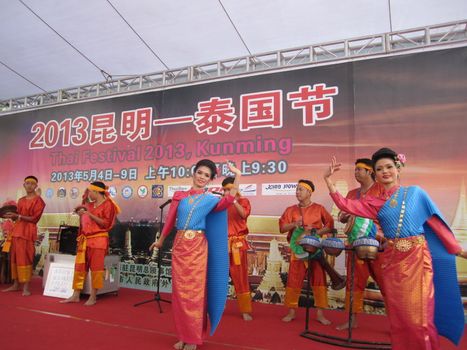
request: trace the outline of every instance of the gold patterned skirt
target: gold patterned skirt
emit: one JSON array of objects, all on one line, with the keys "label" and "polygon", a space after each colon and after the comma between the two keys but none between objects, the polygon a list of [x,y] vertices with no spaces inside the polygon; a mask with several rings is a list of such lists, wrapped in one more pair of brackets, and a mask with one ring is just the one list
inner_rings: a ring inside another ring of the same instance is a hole
[{"label": "gold patterned skirt", "polygon": [[179,339],[185,343],[201,345],[202,343],[203,334],[207,326],[206,301],[206,285],[208,250],[207,241],[203,231],[187,230],[183,231],[179,230],[176,235],[172,251],[172,307],[177,334]]}]

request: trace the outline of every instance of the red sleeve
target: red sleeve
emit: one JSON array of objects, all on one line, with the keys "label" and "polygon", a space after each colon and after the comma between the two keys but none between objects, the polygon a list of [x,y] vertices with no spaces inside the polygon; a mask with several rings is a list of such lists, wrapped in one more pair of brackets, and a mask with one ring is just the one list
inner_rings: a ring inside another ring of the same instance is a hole
[{"label": "red sleeve", "polygon": [[41,197],[38,197],[36,203],[32,209],[32,216],[31,214],[32,219],[31,223],[37,224],[41,217],[45,207],[45,203]]},{"label": "red sleeve", "polygon": [[175,194],[178,192],[175,192],[169,207],[169,211],[167,214],[167,218],[166,216],[164,226],[162,229],[162,233],[161,233],[164,237],[168,236],[175,224],[175,220],[177,220],[177,213],[178,205],[180,202],[180,198],[176,198]]},{"label": "red sleeve", "polygon": [[244,210],[245,214],[245,219],[247,219],[251,213],[251,205],[248,199],[242,197],[240,203]]},{"label": "red sleeve", "polygon": [[330,193],[331,198],[339,209],[348,213],[359,216],[372,219],[376,219],[378,212],[384,204],[385,200],[378,198],[368,196],[364,199],[358,200],[354,200],[345,198],[338,192]]},{"label": "red sleeve", "polygon": [[116,215],[116,209],[114,205],[111,201],[107,199],[106,204],[102,212],[102,216],[100,216],[104,223],[103,225],[98,225],[100,226],[107,231],[109,231],[113,226],[115,221]]},{"label": "red sleeve", "polygon": [[283,213],[279,219],[279,227],[280,231],[282,231],[282,227],[286,224],[290,223],[291,222],[291,218],[290,217],[288,207]]},{"label": "red sleeve", "polygon": [[433,216],[427,220],[427,223],[441,241],[445,247],[447,251],[451,254],[456,254],[461,252],[462,248],[456,240],[452,232],[441,219],[437,216]]},{"label": "red sleeve", "polygon": [[214,209],[212,210],[217,211],[221,211],[226,209],[232,204],[235,199],[235,197],[229,194],[221,198]]},{"label": "red sleeve", "polygon": [[181,200],[187,196],[187,192],[176,191],[178,192],[175,192],[170,205],[169,208],[168,214],[161,233],[163,236],[167,236],[171,231],[175,224],[177,216],[177,212],[178,206]]},{"label": "red sleeve", "polygon": [[[347,193],[346,198],[351,199],[355,199],[357,198],[356,194],[358,190],[359,189],[353,189]],[[348,219],[343,221],[340,218],[341,213],[345,213],[344,211],[340,210],[337,215],[339,222],[346,224]]]},{"label": "red sleeve", "polygon": [[321,213],[321,217],[323,224],[323,226],[332,230],[334,227],[334,220],[330,213],[323,207],[322,208]]},{"label": "red sleeve", "polygon": [[347,193],[346,198],[349,199],[358,199],[359,196],[358,195],[359,189],[357,188],[355,189],[353,189]]}]

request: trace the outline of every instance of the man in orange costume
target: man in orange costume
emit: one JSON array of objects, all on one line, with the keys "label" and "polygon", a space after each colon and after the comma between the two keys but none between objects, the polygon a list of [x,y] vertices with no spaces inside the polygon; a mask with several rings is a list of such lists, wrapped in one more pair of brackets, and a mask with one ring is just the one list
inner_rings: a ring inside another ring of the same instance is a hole
[{"label": "man in orange costume", "polygon": [[[232,205],[228,209],[228,225],[229,247],[230,269],[230,275],[234,285],[237,297],[239,309],[245,322],[252,320],[252,308],[250,290],[248,279],[248,269],[247,254],[248,244],[246,240],[248,232],[247,219],[251,211],[251,206],[248,199],[240,196],[238,191],[236,197]],[[223,180],[222,185],[224,191],[224,195],[230,194],[230,190],[234,187],[234,177],[228,177]]]},{"label": "man in orange costume", "polygon": [[[308,232],[312,229],[316,229],[319,236],[329,233],[334,227],[334,220],[328,211],[321,205],[311,201],[311,196],[315,189],[314,184],[308,180],[299,180],[296,190],[296,196],[298,204],[288,207],[279,220],[280,233],[288,232],[287,238],[289,242],[295,229],[301,227],[305,228]],[[308,267],[308,262],[297,258],[292,251],[291,256],[284,304],[289,309],[288,313],[282,320],[285,322],[291,322],[296,316],[296,312],[304,278]],[[311,282],[314,298],[314,303],[317,308],[317,320],[323,324],[327,325],[331,322],[324,317],[322,309],[328,308],[327,289],[327,285],[325,271],[317,260],[312,260],[310,265],[312,278]]]},{"label": "man in orange costume", "polygon": [[18,200],[17,209],[17,213],[8,213],[3,217],[16,220],[15,224],[10,235],[11,239],[11,245],[9,249],[10,256],[11,276],[14,281],[13,285],[3,291],[16,291],[20,289],[20,284],[23,284],[22,296],[30,296],[29,284],[32,276],[33,261],[35,253],[35,248],[34,244],[37,239],[37,223],[40,219],[45,208],[45,204],[41,197],[36,192],[38,184],[38,179],[34,176],[27,176],[24,180],[23,186],[27,195]]},{"label": "man in orange costume", "polygon": [[[363,295],[370,275],[376,282],[382,291],[382,278],[381,259],[379,254],[375,260],[361,260],[355,255],[354,275],[353,286],[352,325],[353,329],[357,327],[356,313],[363,313]],[[346,198],[353,199],[364,199],[366,196],[379,197],[383,195],[384,188],[379,184],[374,181],[373,164],[370,158],[361,158],[356,160],[355,164],[354,175],[356,180],[361,186],[348,192]],[[345,304],[346,309],[349,310],[350,298],[351,264],[352,254],[346,253],[346,259],[347,277]],[[344,212],[340,212],[338,217],[340,222],[347,223],[352,215]],[[348,329],[350,323],[346,322],[336,327],[339,330]],[[382,235],[379,225],[377,225],[378,230],[376,238],[381,239]]]},{"label": "man in orange costume", "polygon": [[114,225],[116,216],[121,210],[111,198],[104,183],[100,182],[92,182],[83,196],[83,205],[75,209],[80,218],[80,229],[78,239],[78,243],[73,282],[73,295],[61,303],[79,302],[79,298],[89,269],[91,270],[91,282],[92,286],[89,298],[84,305],[89,306],[94,305],[96,301],[97,290],[103,288],[104,278],[104,261],[108,250],[109,242],[109,237],[108,233]]}]

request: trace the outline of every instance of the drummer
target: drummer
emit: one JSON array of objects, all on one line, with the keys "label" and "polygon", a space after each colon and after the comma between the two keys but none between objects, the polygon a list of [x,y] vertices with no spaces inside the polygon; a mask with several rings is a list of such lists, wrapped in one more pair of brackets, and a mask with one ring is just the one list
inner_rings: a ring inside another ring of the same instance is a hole
[{"label": "drummer", "polygon": [[[352,325],[353,329],[357,327],[356,313],[363,313],[363,296],[369,276],[374,279],[382,292],[381,263],[381,259],[378,255],[375,260],[362,260],[355,256],[356,260],[355,262],[353,286]],[[368,195],[375,197],[382,195],[384,188],[379,184],[374,181],[373,165],[371,159],[365,158],[360,158],[355,161],[355,166],[354,173],[355,179],[360,185],[360,186],[348,192],[346,198],[353,199],[363,199]],[[338,215],[338,220],[342,223],[350,225],[352,222],[350,214],[341,211]],[[350,285],[351,279],[347,278],[345,302],[346,311],[349,309],[350,292]],[[352,255],[347,251],[346,260],[347,276],[351,276],[351,261]],[[349,329],[349,321],[337,326],[336,329],[340,330]],[[378,240],[383,236],[379,225],[375,225],[378,229],[377,236]]]},{"label": "drummer", "polygon": [[[295,229],[302,227],[309,233],[312,229],[316,229],[319,236],[329,233],[334,227],[334,221],[331,215],[322,205],[315,203],[311,200],[312,195],[315,190],[314,184],[308,180],[299,180],[296,189],[296,196],[298,203],[287,208],[279,219],[279,227],[281,233],[288,232],[287,239],[289,243]],[[298,302],[307,268],[308,262],[297,258],[292,250],[289,268],[287,284],[284,303],[288,309],[288,313],[282,320],[285,322],[291,322],[296,316],[296,310],[298,307]],[[328,325],[331,323],[324,315],[322,309],[328,308],[327,285],[325,271],[317,260],[312,260],[310,268],[312,277],[311,282],[314,299],[314,305],[318,308],[317,313],[317,320],[324,325]]]}]

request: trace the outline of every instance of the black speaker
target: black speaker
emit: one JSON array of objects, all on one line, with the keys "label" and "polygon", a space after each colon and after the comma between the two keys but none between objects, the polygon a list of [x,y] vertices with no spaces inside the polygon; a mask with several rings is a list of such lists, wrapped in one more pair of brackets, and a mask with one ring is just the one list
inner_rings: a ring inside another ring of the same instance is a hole
[{"label": "black speaker", "polygon": [[65,254],[76,255],[77,249],[77,239],[79,227],[75,226],[60,226],[59,231],[59,252]]}]

